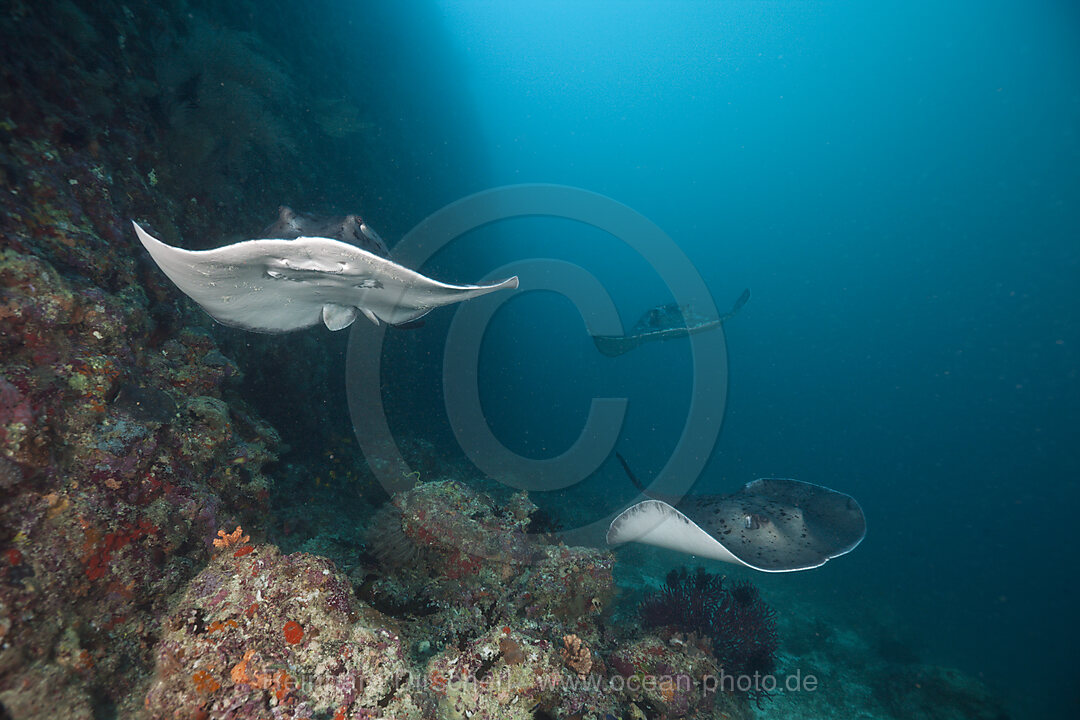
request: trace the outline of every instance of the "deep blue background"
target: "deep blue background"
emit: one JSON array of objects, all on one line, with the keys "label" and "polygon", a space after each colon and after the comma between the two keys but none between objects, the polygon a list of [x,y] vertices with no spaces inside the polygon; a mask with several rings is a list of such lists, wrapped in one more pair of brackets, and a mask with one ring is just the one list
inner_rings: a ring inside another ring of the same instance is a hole
[{"label": "deep blue background", "polygon": [[[731,386],[724,433],[699,488],[728,490],[759,475],[790,476],[835,487],[858,496],[871,520],[870,536],[858,551],[824,569],[783,579],[825,602],[880,608],[925,658],[981,674],[1023,716],[1076,711],[1077,483],[1080,218],[1080,15],[1071,2],[540,2],[437,2],[461,75],[449,114],[478,118],[484,156],[459,170],[461,194],[506,183],[565,183],[608,195],[648,216],[680,244],[726,309],[745,286],[755,297],[727,327]],[[597,356],[572,305],[550,294],[522,293],[495,318],[481,369],[489,422],[506,445],[526,454],[550,457],[573,442],[593,395],[627,395],[633,400],[624,438],[643,475],[663,465],[682,427],[691,388],[686,342],[648,346],[616,362]],[[458,281],[519,257],[554,256],[580,263],[608,285],[626,322],[670,296],[649,266],[609,237],[571,224],[536,219],[482,231],[432,266]],[[413,94],[425,91],[421,46],[415,76],[398,76]],[[419,339],[400,340],[425,358],[431,329]]]}]

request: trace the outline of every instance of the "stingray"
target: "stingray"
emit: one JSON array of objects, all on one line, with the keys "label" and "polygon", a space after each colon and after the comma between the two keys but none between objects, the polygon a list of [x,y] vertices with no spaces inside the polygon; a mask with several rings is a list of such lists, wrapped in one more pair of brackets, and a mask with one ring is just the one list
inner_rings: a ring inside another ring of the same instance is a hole
[{"label": "stingray", "polygon": [[595,345],[602,354],[611,357],[619,356],[647,342],[674,339],[717,328],[727,320],[734,316],[751,297],[750,289],[746,289],[738,298],[729,312],[719,317],[708,318],[697,313],[688,305],[672,304],[657,306],[643,313],[634,325],[629,334],[620,336],[592,336]]},{"label": "stingray", "polygon": [[280,333],[306,328],[322,322],[332,332],[349,327],[360,314],[377,324],[402,325],[416,320],[433,309],[518,285],[517,276],[489,285],[450,285],[432,279],[392,261],[385,243],[357,215],[321,220],[282,208],[278,220],[265,231],[269,238],[248,240],[210,250],[190,251],[162,243],[133,222],[137,236],[159,267],[183,292],[221,323],[257,332]]},{"label": "stingray", "polygon": [[277,220],[262,231],[261,237],[267,238],[296,239],[302,237],[322,237],[334,239],[357,246],[381,257],[389,259],[391,255],[389,248],[380,236],[357,215],[333,216],[326,217],[298,212],[286,206],[280,206]]},{"label": "stingray", "polygon": [[[764,572],[787,572],[815,568],[854,549],[865,537],[866,523],[862,509],[852,497],[819,485],[783,478],[762,478],[750,482],[732,494],[691,496],[672,503],[655,496],[627,508],[613,520],[607,533],[607,543],[614,545],[629,542],[640,542],[698,556],[741,565]],[[616,456],[639,490],[646,492],[621,455]]]}]

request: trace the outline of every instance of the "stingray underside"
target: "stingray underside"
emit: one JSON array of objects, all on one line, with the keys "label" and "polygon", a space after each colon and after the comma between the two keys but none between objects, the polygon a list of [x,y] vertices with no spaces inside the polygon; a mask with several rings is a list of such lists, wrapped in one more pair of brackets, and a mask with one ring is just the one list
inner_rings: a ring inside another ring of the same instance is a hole
[{"label": "stingray underside", "polygon": [[187,295],[221,323],[257,332],[287,332],[322,323],[332,330],[347,328],[359,314],[394,325],[416,320],[434,308],[466,300],[501,289],[518,287],[517,277],[488,285],[452,285],[436,281],[379,255],[341,241],[324,237],[274,238],[249,240],[210,250],[192,251],[167,245],[134,224],[139,239],[163,272]]}]

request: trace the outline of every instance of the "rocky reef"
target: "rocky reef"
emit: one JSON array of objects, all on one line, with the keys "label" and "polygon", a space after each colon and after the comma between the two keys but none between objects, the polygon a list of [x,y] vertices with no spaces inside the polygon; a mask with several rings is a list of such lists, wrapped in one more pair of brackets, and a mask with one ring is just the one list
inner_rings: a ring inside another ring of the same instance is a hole
[{"label": "rocky reef", "polygon": [[420,484],[396,497],[372,523],[366,558],[347,576],[327,559],[301,552],[284,555],[273,545],[251,543],[241,529],[220,533],[214,558],[190,583],[165,620],[145,707],[152,718],[173,718],[178,712],[197,717],[473,718],[750,717],[745,696],[709,686],[720,669],[709,648],[680,637],[660,637],[610,625],[607,610],[614,594],[610,553],[566,546],[528,529],[534,506],[521,494],[499,501],[461,482],[445,479]]},{"label": "rocky reef", "polygon": [[156,649],[155,675],[146,698],[146,710],[151,718],[173,718],[181,711],[209,717],[257,718],[272,715],[279,718],[338,717],[420,717],[410,693],[400,691],[409,678],[406,649],[392,620],[356,602],[347,578],[325,559],[302,553],[283,556],[273,545],[251,545],[246,542],[226,543],[202,572],[193,580],[165,622],[163,635]]},{"label": "rocky reef", "polygon": [[[292,340],[292,354],[261,362],[265,338],[242,340],[210,322],[137,252],[129,220],[145,219],[171,238],[207,243],[261,228],[283,200],[314,208],[340,202],[326,186],[346,187],[356,203],[355,171],[361,157],[371,161],[394,151],[377,140],[378,128],[340,97],[326,104],[315,85],[296,83],[299,60],[281,54],[263,30],[291,11],[285,4],[240,2],[223,8],[197,2],[134,5],[64,1],[55,4],[8,2],[0,13],[0,463],[0,704],[6,716],[126,717],[140,715],[168,605],[206,563],[218,527],[242,522],[281,532],[275,512],[293,479],[334,472],[324,453],[314,453],[303,472],[286,472],[278,461],[288,445],[266,419],[266,397],[249,391],[251,382],[273,382],[297,356],[310,358],[313,367],[330,367],[315,338]],[[341,396],[340,385],[329,393],[327,374],[305,369],[274,385],[278,403],[303,408]],[[285,428],[299,438],[326,436],[323,413],[292,411],[306,425]],[[323,32],[316,23],[292,25],[294,37]],[[316,122],[292,111],[297,104],[318,108]],[[395,187],[394,163],[387,161],[383,189]],[[335,164],[319,160],[328,144],[339,148]]]},{"label": "rocky reef", "polygon": [[3,351],[0,362],[0,436],[4,502],[0,506],[0,544],[5,548],[0,591],[1,666],[10,673],[4,685],[17,687],[24,672],[41,673],[35,664],[51,661],[102,693],[92,703],[121,703],[130,696],[149,663],[149,651],[169,595],[182,587],[205,557],[208,542],[220,519],[265,514],[271,483],[263,468],[277,459],[278,434],[238,398],[223,400],[223,386],[240,374],[207,333],[189,327],[155,346],[132,344],[131,337],[149,337],[154,329],[145,295],[135,288],[113,294],[64,277],[42,258],[7,247],[0,256],[0,323]]}]

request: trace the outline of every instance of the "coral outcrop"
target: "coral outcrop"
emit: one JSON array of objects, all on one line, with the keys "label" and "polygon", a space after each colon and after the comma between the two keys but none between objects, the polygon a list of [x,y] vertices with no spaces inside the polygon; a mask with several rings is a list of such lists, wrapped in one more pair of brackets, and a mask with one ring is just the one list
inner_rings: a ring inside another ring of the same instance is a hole
[{"label": "coral outcrop", "polygon": [[543,535],[527,532],[534,507],[523,493],[512,497],[503,505],[468,485],[450,479],[424,483],[398,496],[374,524],[368,540],[374,555],[385,561],[374,568],[359,568],[365,574],[363,597],[397,614],[434,615],[432,643],[449,644],[470,640],[489,629],[523,617],[547,638],[562,638],[560,629],[571,623],[581,624],[579,634],[589,640],[597,636],[602,612],[613,594],[610,553],[549,543]]},{"label": "coral outcrop", "polygon": [[746,695],[721,691],[709,684],[720,668],[709,642],[692,643],[667,631],[655,636],[637,628],[612,626],[607,611],[613,599],[612,559],[609,553],[562,545],[544,533],[530,532],[536,509],[525,494],[497,497],[450,478],[421,483],[394,498],[370,527],[368,542],[372,563],[359,566],[352,575],[362,600],[393,616],[409,644],[421,691],[418,700],[430,717],[447,718],[630,717],[634,709],[651,717],[748,718]]},{"label": "coral outcrop", "polygon": [[272,545],[250,545],[239,542],[223,545],[210,563],[188,586],[182,598],[165,621],[165,632],[156,649],[156,670],[145,704],[151,718],[175,718],[178,710],[208,717],[252,718],[307,718],[319,716],[343,718],[420,717],[410,690],[406,650],[392,620],[356,602],[347,579],[327,560],[300,552],[284,556]]},{"label": "coral outcrop", "polygon": [[[322,717],[469,718],[497,720],[622,715],[633,705],[658,717],[744,717],[749,707],[741,696],[710,691],[708,678],[717,674],[717,663],[708,650],[676,638],[649,637],[622,644],[607,628],[603,607],[611,593],[611,555],[583,548],[570,548],[527,530],[533,507],[523,494],[498,500],[460,482],[444,480],[420,484],[395,498],[394,506],[373,529],[370,544],[393,543],[398,554],[383,552],[353,573],[352,582],[328,560],[305,553],[281,554],[274,546],[249,543],[241,528],[219,531],[214,559],[189,585],[165,622],[165,634],[155,650],[156,671],[146,704],[152,718],[172,718],[178,711],[242,719]],[[388,537],[391,521],[398,526],[397,537]]]},{"label": "coral outcrop", "polygon": [[750,708],[745,698],[720,685],[722,666],[712,654],[708,643],[696,643],[684,637],[673,636],[666,639],[653,636],[646,636],[618,647],[608,656],[612,673],[619,676],[618,686],[624,689],[626,700],[667,718],[751,718]]}]

